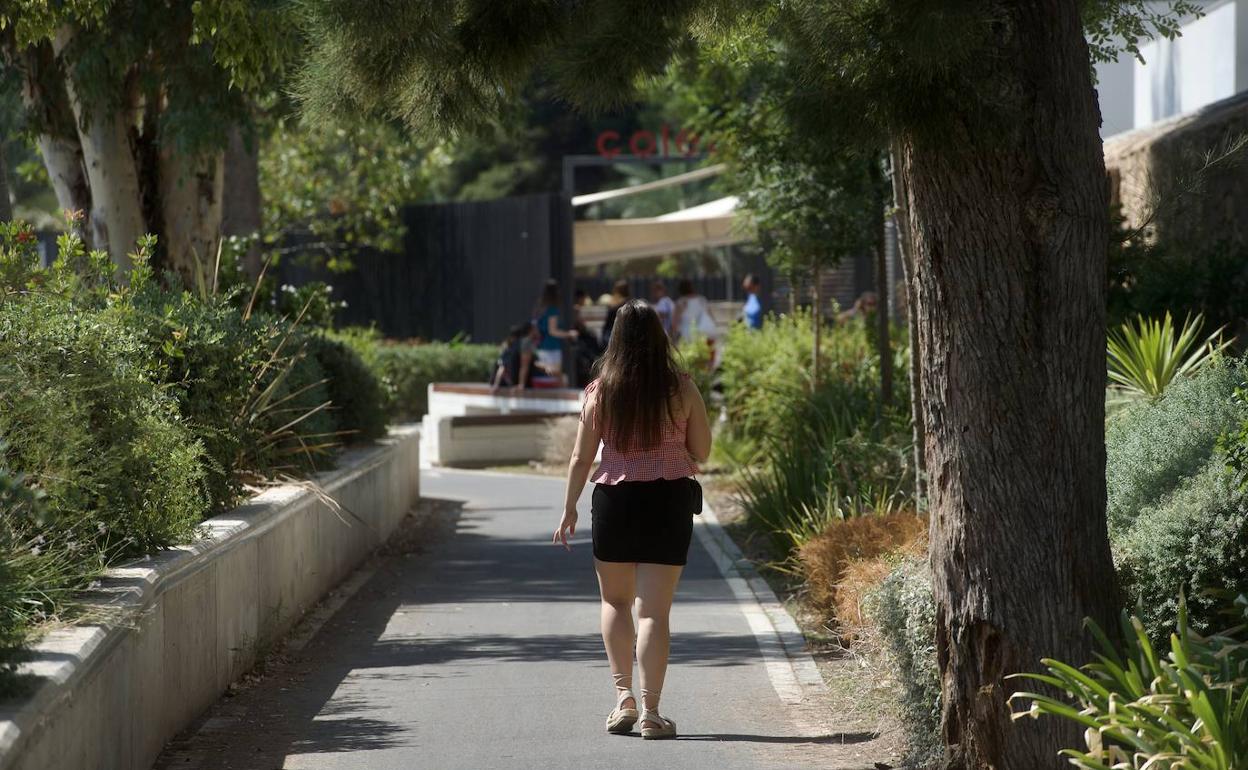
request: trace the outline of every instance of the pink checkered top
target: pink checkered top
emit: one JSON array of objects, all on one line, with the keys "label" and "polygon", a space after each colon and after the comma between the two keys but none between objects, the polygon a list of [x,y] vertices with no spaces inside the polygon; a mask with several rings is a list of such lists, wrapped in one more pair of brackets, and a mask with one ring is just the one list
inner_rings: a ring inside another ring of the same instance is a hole
[{"label": "pink checkered top", "polygon": [[[596,473],[590,478],[594,483],[612,485],[627,481],[631,482],[650,481],[661,479],[676,479],[694,476],[698,471],[686,448],[686,418],[673,423],[665,421],[660,444],[655,448],[624,452],[613,447],[612,437],[607,433],[602,436],[603,443],[601,461]],[[591,395],[596,391],[598,383],[597,378],[585,388],[585,403],[587,407]],[[587,410],[583,408],[581,418],[584,422]],[[592,417],[597,425],[596,412]]]}]

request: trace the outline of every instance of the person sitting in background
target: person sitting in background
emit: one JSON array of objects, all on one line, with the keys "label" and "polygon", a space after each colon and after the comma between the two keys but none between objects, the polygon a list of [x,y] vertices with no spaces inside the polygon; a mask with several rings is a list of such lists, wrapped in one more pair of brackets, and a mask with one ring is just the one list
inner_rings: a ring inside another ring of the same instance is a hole
[{"label": "person sitting in background", "polygon": [[519,390],[532,386],[532,382],[535,371],[534,360],[540,335],[532,322],[526,322],[513,327],[510,331],[500,350],[495,373],[491,383],[491,392],[495,393],[504,388]]},{"label": "person sitting in background", "polygon": [[875,292],[871,291],[867,291],[858,297],[853,306],[848,310],[842,312],[837,315],[837,323],[847,321],[853,318],[864,318],[872,314],[876,311],[877,303],[877,296]]},{"label": "person sitting in background", "polygon": [[675,310],[675,303],[667,294],[666,285],[660,280],[654,280],[651,286],[652,305],[658,314],[665,332],[670,339],[673,334],[673,318]]},{"label": "person sitting in background", "polygon": [[575,340],[578,336],[576,330],[560,328],[559,297],[558,281],[551,279],[546,282],[538,305],[537,328],[540,338],[536,351],[538,366],[555,379],[562,379],[563,360],[563,348],[562,341],[566,339]]},{"label": "person sitting in background", "polygon": [[573,316],[573,329],[577,332],[578,336],[573,346],[573,360],[569,369],[572,379],[572,385],[579,387],[589,382],[592,366],[603,351],[597,337],[587,325],[582,314],[582,308],[590,304],[590,299],[584,290],[579,289],[574,293]]},{"label": "person sitting in background", "polygon": [[673,325],[676,332],[676,342],[684,342],[700,337],[705,340],[710,349],[710,369],[717,369],[720,353],[715,342],[720,335],[718,326],[709,309],[709,301],[695,291],[692,281],[683,278],[678,285],[679,296],[673,316]]},{"label": "person sitting in background", "polygon": [[743,279],[742,288],[746,295],[746,299],[742,314],[743,319],[748,328],[757,330],[762,328],[763,320],[763,310],[759,295],[761,288],[761,283],[755,274],[751,273]]},{"label": "person sitting in background", "polygon": [[608,347],[616,316],[620,307],[629,300],[631,294],[628,282],[623,279],[618,279],[613,286],[612,300],[606,314],[601,337],[601,344],[603,349]]}]

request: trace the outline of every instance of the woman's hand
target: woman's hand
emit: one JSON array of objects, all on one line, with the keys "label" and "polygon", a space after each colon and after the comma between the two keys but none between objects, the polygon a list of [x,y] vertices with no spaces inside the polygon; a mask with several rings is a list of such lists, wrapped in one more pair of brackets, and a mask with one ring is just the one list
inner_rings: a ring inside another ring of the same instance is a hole
[{"label": "woman's hand", "polygon": [[575,509],[565,510],[565,511],[555,532],[552,539],[552,544],[562,544],[566,550],[570,551],[571,548],[568,542],[568,538],[574,535],[578,518],[578,514]]}]

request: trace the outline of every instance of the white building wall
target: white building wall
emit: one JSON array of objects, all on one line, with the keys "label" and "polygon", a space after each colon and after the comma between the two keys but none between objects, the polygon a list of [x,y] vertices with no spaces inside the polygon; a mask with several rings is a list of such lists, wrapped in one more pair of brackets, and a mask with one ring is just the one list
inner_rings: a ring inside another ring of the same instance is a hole
[{"label": "white building wall", "polygon": [[1102,114],[1102,137],[1150,125],[1159,120],[1195,110],[1248,88],[1248,0],[1214,0],[1205,3],[1205,15],[1182,24],[1182,35],[1174,40],[1157,39],[1140,46],[1143,64],[1126,52],[1117,61],[1097,65],[1098,92]]}]

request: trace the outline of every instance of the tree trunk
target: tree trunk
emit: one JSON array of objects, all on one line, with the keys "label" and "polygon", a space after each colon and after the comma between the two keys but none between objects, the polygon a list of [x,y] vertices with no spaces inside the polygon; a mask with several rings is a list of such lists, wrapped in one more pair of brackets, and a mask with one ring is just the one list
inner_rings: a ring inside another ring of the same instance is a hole
[{"label": "tree trunk", "polygon": [[216,261],[221,232],[224,167],[224,153],[218,152],[196,157],[189,156],[174,149],[161,151],[159,169],[159,195],[167,266],[181,275],[187,287],[196,287],[202,279],[204,287],[216,287]]},{"label": "tree trunk", "polygon": [[925,434],[923,417],[922,360],[917,320],[914,267],[911,232],[912,222],[909,213],[905,181],[900,164],[901,154],[899,146],[894,142],[891,151],[892,178],[894,201],[894,222],[897,233],[897,242],[902,270],[903,289],[905,293],[908,340],[909,377],[911,404],[912,438],[914,447],[915,497],[919,505],[923,505],[926,498]]},{"label": "tree trunk", "polygon": [[0,142],[0,221],[5,222],[11,222],[13,218],[13,213],[12,202],[8,177],[7,159],[4,145]]},{"label": "tree trunk", "polygon": [[[250,236],[260,232],[262,225],[262,216],[258,161],[259,154],[258,139],[247,142],[240,127],[236,126],[230,129],[229,142],[225,155],[223,208],[222,213],[222,234],[228,236]],[[245,256],[244,265],[245,272],[254,279],[258,278],[262,264],[259,244],[253,244]]]},{"label": "tree trunk", "polygon": [[[89,223],[92,243],[97,248],[105,248],[123,273],[130,268],[127,256],[145,230],[137,165],[130,137],[132,123],[127,110],[106,111],[88,108],[77,93],[72,77],[65,77],[65,86],[76,123],[92,201]],[[67,27],[57,32],[54,48],[59,57],[70,42],[73,34]]]},{"label": "tree trunk", "polygon": [[821,366],[822,362],[821,345],[822,310],[822,298],[821,283],[822,271],[817,262],[813,270],[812,301],[813,308],[812,317],[813,344],[812,355],[812,386],[817,389],[821,380]]},{"label": "tree trunk", "polygon": [[[18,52],[12,49],[15,43],[6,40],[6,62],[21,72],[23,102],[28,114],[29,123],[36,130],[36,141],[59,206],[64,211],[79,212],[87,218],[92,207],[91,194],[85,171],[82,151],[64,83],[64,75],[49,44],[41,43]],[[88,248],[94,248],[89,222],[83,221],[80,231]]]},{"label": "tree trunk", "polygon": [[880,362],[880,383],[881,403],[883,407],[891,406],[893,398],[893,361],[890,337],[890,288],[887,268],[885,203],[883,189],[883,181],[879,158],[871,158],[871,176],[876,193],[878,218],[876,222],[875,264],[877,303],[877,352]]},{"label": "tree trunk", "polygon": [[1011,720],[1006,698],[1019,686],[1004,676],[1037,668],[1042,655],[1080,664],[1089,656],[1082,618],[1111,624],[1117,605],[1106,523],[1104,469],[1105,304],[1103,290],[1107,243],[1107,189],[1089,59],[1075,0],[1018,0],[1000,5],[1006,18],[994,31],[994,99],[1011,101],[994,109],[992,129],[975,113],[955,117],[940,139],[902,136],[902,161],[914,221],[917,303],[931,500],[931,554],[943,703],[942,725],[952,768],[1033,770],[1068,767],[1058,749],[1082,746],[1081,730],[1064,719]]}]

